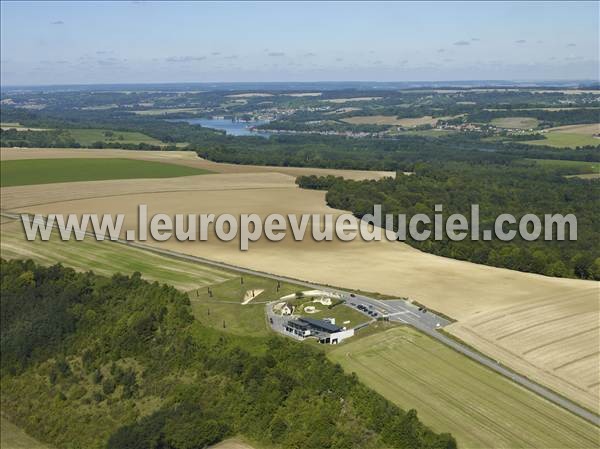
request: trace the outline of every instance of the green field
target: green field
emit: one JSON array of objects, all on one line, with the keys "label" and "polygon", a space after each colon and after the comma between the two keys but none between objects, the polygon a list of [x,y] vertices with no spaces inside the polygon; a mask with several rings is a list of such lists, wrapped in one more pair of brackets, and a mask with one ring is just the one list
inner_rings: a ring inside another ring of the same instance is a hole
[{"label": "green field", "polygon": [[589,135],[560,132],[549,132],[544,134],[545,138],[544,140],[535,140],[519,142],[531,145],[545,145],[558,148],[574,148],[580,146],[600,146],[600,139],[594,137]]},{"label": "green field", "polygon": [[115,131],[100,129],[69,129],[64,131],[83,146],[90,146],[97,142],[108,142],[124,144],[138,144],[143,143],[158,146],[164,145],[164,143],[156,139],[139,132],[121,131]]},{"label": "green field", "polygon": [[49,449],[49,446],[43,444],[28,435],[19,428],[7,420],[2,416],[0,419],[0,449]]},{"label": "green field", "polygon": [[[282,282],[278,292],[277,287],[277,281],[266,278],[243,274],[243,285],[239,274],[233,279],[211,286],[212,298],[208,293],[208,289],[204,288],[189,293],[193,311],[195,318],[205,325],[227,331],[235,334],[251,336],[265,336],[271,333],[266,321],[265,302],[273,301],[290,294],[303,290],[302,287]],[[246,305],[241,305],[245,294],[249,290],[265,290]]]},{"label": "green field", "polygon": [[234,275],[229,272],[208,266],[178,260],[109,241],[97,241],[87,236],[83,241],[62,241],[55,233],[48,242],[26,240],[19,222],[2,223],[1,229],[0,252],[3,259],[31,259],[45,265],[51,265],[59,262],[80,271],[92,270],[98,274],[108,276],[118,272],[129,275],[134,272],[141,272],[145,279],[169,284],[183,291],[188,291],[230,279]]},{"label": "green field", "polygon": [[0,167],[1,187],[66,182],[145,178],[165,178],[197,175],[211,173],[206,170],[183,166],[158,162],[127,159],[97,158],[75,158],[71,159],[31,159],[3,161]]},{"label": "green field", "polygon": [[501,118],[492,119],[490,123],[495,126],[501,128],[508,128],[525,129],[536,128],[540,122],[537,119],[528,117],[505,117]]},{"label": "green field", "polygon": [[600,163],[596,162],[578,161],[566,160],[544,159],[526,159],[526,161],[534,161],[538,165],[543,167],[552,168],[564,168],[570,170],[574,173],[584,174],[585,173],[600,173]]},{"label": "green field", "polygon": [[355,372],[361,381],[404,409],[415,408],[423,422],[439,432],[451,432],[456,439],[460,448],[562,448],[597,448],[600,444],[600,430],[566,411],[550,403],[427,336],[409,327],[399,327],[347,343],[329,352],[329,357],[342,365],[347,372]]}]

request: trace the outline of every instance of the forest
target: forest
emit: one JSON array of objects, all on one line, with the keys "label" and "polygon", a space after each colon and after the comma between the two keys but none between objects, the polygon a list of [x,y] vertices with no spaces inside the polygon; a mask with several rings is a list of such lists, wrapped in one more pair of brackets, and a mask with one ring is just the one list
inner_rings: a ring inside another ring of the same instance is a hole
[{"label": "forest", "polygon": [[192,318],[188,296],[169,286],[145,282],[138,272],[130,277],[119,275],[106,279],[90,272],[80,273],[61,266],[41,267],[30,261],[1,261],[1,363],[2,409],[12,421],[40,440],[65,448],[148,449],[188,449],[205,447],[232,435],[241,435],[269,447],[318,449],[329,448],[369,448],[452,449],[457,445],[450,434],[436,434],[422,424],[414,410],[403,411],[360,383],[354,375],[344,374],[341,367],[328,361],[321,351],[306,345],[299,345],[281,337],[242,338],[203,326]]},{"label": "forest", "polygon": [[407,243],[417,248],[434,254],[483,264],[552,276],[600,280],[600,242],[596,237],[600,232],[600,181],[563,177],[569,169],[550,167],[540,167],[531,162],[500,164],[455,161],[445,163],[437,162],[416,164],[414,175],[397,174],[396,178],[387,178],[377,181],[355,181],[332,177],[305,176],[297,178],[297,184],[303,188],[327,190],[326,198],[328,205],[334,208],[351,211],[359,217],[372,212],[374,204],[380,204],[384,214],[405,214],[409,217],[420,212],[433,217],[435,204],[443,205],[445,217],[457,212],[469,217],[471,204],[479,204],[482,229],[492,229],[496,217],[507,212],[518,219],[529,212],[543,218],[544,214],[574,214],[577,218],[577,241],[542,240],[526,241],[517,237],[512,242],[472,240],[452,241],[445,236],[439,241],[432,239],[418,241],[408,238]]}]

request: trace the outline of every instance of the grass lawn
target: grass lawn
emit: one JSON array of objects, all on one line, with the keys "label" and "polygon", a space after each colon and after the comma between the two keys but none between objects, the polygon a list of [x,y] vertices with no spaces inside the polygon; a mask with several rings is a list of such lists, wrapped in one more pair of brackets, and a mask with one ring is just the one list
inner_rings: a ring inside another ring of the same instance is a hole
[{"label": "grass lawn", "polygon": [[124,159],[105,159],[101,158],[95,159],[73,158],[75,159],[36,159],[3,161],[0,168],[1,172],[1,186],[6,187],[22,185],[45,184],[51,183],[85,181],[144,178],[164,178],[197,175],[211,173],[206,170],[159,162]]},{"label": "grass lawn", "polygon": [[[266,321],[265,302],[274,301],[283,296],[303,290],[302,287],[282,282],[277,292],[277,281],[266,278],[243,274],[244,284],[240,283],[242,275],[234,274],[234,278],[221,283],[211,286],[212,298],[208,293],[208,287],[189,292],[193,314],[204,325],[224,330],[238,335],[257,336],[265,336],[271,333]],[[244,296],[248,290],[265,290],[246,305],[242,305]]]},{"label": "grass lawn", "polygon": [[22,430],[7,420],[2,416],[0,419],[0,449],[50,449],[50,447],[41,443],[28,435]]},{"label": "grass lawn", "polygon": [[[318,302],[313,302],[311,298],[306,297],[294,299],[289,301],[295,306],[294,315],[317,319],[334,318],[335,324],[341,327],[355,327],[366,322],[371,321],[371,318],[358,311],[349,305],[339,304],[330,309],[329,307]],[[305,312],[305,307],[315,307],[316,313],[309,313]]]},{"label": "grass lawn", "polygon": [[302,316],[310,318],[320,319],[329,318],[334,318],[336,326],[345,327],[355,327],[372,319],[349,306],[341,304],[331,309],[329,309],[321,304],[315,303],[314,305],[319,311],[313,314],[303,313]]},{"label": "grass lawn", "polygon": [[401,326],[363,338],[350,341],[327,353],[330,359],[341,364],[347,372],[355,372],[364,383],[404,409],[416,408],[423,422],[439,432],[451,432],[456,439],[460,448],[562,448],[594,448],[600,446],[600,434],[598,428],[520,387],[510,381],[412,328]]},{"label": "grass lawn", "polygon": [[580,146],[600,146],[600,139],[594,137],[589,135],[561,132],[549,132],[544,134],[545,138],[544,140],[536,140],[519,142],[531,145],[545,145],[558,148],[574,148]]},{"label": "grass lawn", "polygon": [[44,242],[40,240],[30,242],[26,240],[20,222],[13,221],[9,223],[3,223],[0,229],[0,255],[6,259],[32,259],[44,265],[51,265],[59,262],[80,271],[92,270],[98,274],[108,276],[118,272],[129,275],[136,271],[142,273],[144,279],[166,283],[184,291],[192,290],[216,283],[222,282],[233,277],[232,273],[209,266],[182,261],[108,241],[98,241],[87,237],[82,241],[63,241],[54,233],[50,241]]},{"label": "grass lawn", "polygon": [[64,131],[71,136],[80,144],[84,146],[89,146],[97,142],[107,142],[127,144],[137,144],[144,143],[157,146],[164,145],[164,143],[156,139],[139,132],[119,131],[115,131],[100,129],[69,129]]},{"label": "grass lawn", "polygon": [[525,129],[536,128],[540,122],[537,119],[528,117],[505,117],[501,118],[492,119],[490,123],[495,126],[501,128],[512,128]]}]

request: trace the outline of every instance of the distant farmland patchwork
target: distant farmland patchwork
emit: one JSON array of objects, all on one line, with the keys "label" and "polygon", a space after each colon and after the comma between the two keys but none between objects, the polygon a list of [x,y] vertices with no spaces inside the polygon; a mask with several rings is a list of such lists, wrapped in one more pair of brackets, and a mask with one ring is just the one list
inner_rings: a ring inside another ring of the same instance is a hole
[{"label": "distant farmland patchwork", "polygon": [[600,434],[597,428],[564,410],[550,403],[425,335],[411,328],[399,327],[342,345],[327,355],[334,361],[339,362],[348,372],[355,372],[361,380],[393,402],[406,409],[416,408],[422,421],[437,431],[451,431],[456,438],[460,448],[562,448],[596,448],[600,443]]},{"label": "distant farmland patchwork", "polygon": [[17,160],[3,161],[1,165],[1,187],[24,185],[42,184],[79,181],[90,181],[114,179],[149,178],[167,178],[205,174],[210,172],[205,170],[164,163],[147,161],[138,161],[127,159],[31,159],[27,160]]}]

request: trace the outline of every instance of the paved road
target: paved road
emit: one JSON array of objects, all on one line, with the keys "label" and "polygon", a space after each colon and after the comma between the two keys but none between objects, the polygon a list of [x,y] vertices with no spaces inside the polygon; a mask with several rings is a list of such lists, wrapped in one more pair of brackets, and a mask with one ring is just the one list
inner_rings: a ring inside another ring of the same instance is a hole
[{"label": "paved road", "polygon": [[[184,254],[169,250],[157,248],[143,243],[119,240],[113,242],[149,251],[154,253],[179,259],[209,265],[242,273],[270,278],[278,281],[292,283],[311,289],[315,289],[327,291],[340,295],[350,303],[361,303],[370,306],[382,314],[388,316],[390,321],[400,322],[413,326],[431,337],[519,384],[591,423],[600,426],[600,416],[559,395],[535,382],[506,368],[494,360],[437,331],[449,322],[429,311],[425,313],[420,312],[417,306],[403,300],[382,300],[304,281],[236,266],[199,257]],[[2,216],[15,219],[21,219],[16,213],[2,212]],[[87,232],[89,236],[94,236],[92,232]]]}]

